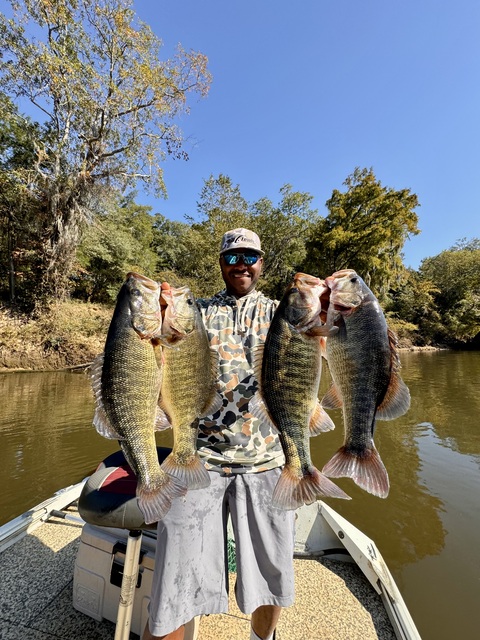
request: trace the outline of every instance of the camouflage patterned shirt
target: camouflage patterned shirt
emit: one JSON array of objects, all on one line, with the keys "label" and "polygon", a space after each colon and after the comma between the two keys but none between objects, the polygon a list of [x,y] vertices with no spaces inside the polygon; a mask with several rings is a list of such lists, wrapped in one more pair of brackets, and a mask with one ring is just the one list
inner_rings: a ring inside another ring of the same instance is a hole
[{"label": "camouflage patterned shirt", "polygon": [[272,429],[253,416],[248,410],[248,403],[259,387],[254,374],[254,364],[255,348],[265,342],[267,333],[278,302],[269,299],[260,292],[254,290],[238,300],[224,290],[210,299],[197,300],[209,336],[211,347],[219,353],[219,390],[223,399],[222,409],[200,421],[197,448],[208,469],[228,474],[258,472],[284,465],[284,456],[278,436]]}]

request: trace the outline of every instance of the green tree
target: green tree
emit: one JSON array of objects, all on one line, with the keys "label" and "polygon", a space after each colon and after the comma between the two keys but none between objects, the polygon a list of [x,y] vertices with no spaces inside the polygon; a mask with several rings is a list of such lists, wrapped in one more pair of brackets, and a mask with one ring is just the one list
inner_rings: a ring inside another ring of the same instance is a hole
[{"label": "green tree", "polygon": [[38,281],[38,252],[42,229],[39,203],[29,188],[28,181],[24,180],[35,157],[34,139],[39,135],[39,129],[37,125],[19,113],[16,107],[8,97],[0,92],[0,287],[3,297],[7,297],[11,303],[30,308]]},{"label": "green tree", "polygon": [[175,266],[175,271],[182,281],[189,285],[197,296],[210,296],[217,291],[222,289],[224,285],[218,265],[220,245],[223,234],[230,229],[240,227],[251,227],[251,219],[248,208],[248,204],[241,194],[239,186],[232,183],[231,179],[221,173],[217,178],[210,176],[204,183],[197,206],[198,220],[187,216],[190,226],[183,237],[183,246],[185,251]]},{"label": "green tree", "polygon": [[314,196],[304,192],[293,191],[291,185],[285,183],[280,190],[281,199],[277,207],[266,197],[262,198],[253,204],[251,208],[253,226],[261,238],[262,242],[262,247],[265,252],[264,261],[264,275],[260,286],[265,293],[274,298],[281,297],[289,280],[296,271],[303,270],[303,264],[306,258],[306,243],[311,225],[318,220],[318,212],[310,207]]},{"label": "green tree", "polygon": [[462,240],[455,246],[433,257],[425,259],[420,265],[419,272],[422,277],[432,282],[438,290],[435,296],[435,305],[441,317],[441,323],[436,338],[447,342],[468,341],[474,338],[480,331],[480,241],[477,237],[470,241]]},{"label": "green tree", "polygon": [[400,287],[389,292],[389,299],[385,306],[386,313],[389,325],[397,334],[400,339],[415,345],[424,346],[434,343],[441,329],[441,316],[437,309],[435,297],[439,292],[435,285],[427,278],[423,277],[416,271],[408,269],[405,277]]},{"label": "green tree", "polygon": [[37,157],[28,170],[29,187],[43,207],[45,220],[43,240],[44,289],[58,296],[66,291],[66,282],[84,226],[101,207],[104,187],[126,190],[141,181],[161,195],[165,192],[161,164],[166,154],[185,157],[182,135],[175,123],[178,115],[187,110],[187,94],[192,91],[205,96],[210,80],[205,55],[180,48],[173,59],[162,61],[159,56],[161,42],[148,26],[136,19],[131,0],[29,0],[10,0],[16,16],[11,21],[0,13],[0,88],[13,99],[29,102],[43,124],[42,134],[33,140]]},{"label": "green tree", "polygon": [[94,222],[87,228],[77,253],[77,263],[73,278],[75,283],[73,291],[74,296],[93,302],[113,302],[128,272],[135,271],[154,278],[156,273],[157,254],[152,247],[154,236],[153,219],[150,213],[151,207],[135,204],[133,194],[123,198],[116,193],[112,193],[109,205],[104,211],[96,216]]},{"label": "green tree", "polygon": [[325,277],[336,271],[347,268],[355,269],[365,280],[376,294],[383,298],[391,286],[397,284],[404,275],[404,269],[401,252],[405,242],[410,236],[418,234],[418,217],[414,209],[419,206],[417,196],[408,189],[395,190],[384,186],[376,178],[372,170],[356,168],[353,173],[345,179],[346,192],[341,192],[335,189],[326,204],[329,212],[325,218],[320,218],[312,230],[312,234],[307,246],[308,254],[306,268],[309,272],[318,273]]}]

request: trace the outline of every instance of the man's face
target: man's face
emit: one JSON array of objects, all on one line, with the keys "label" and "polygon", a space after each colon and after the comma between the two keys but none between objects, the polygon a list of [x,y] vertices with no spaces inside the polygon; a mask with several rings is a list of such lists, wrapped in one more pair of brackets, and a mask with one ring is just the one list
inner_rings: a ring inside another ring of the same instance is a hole
[{"label": "man's face", "polygon": [[[244,296],[254,289],[261,274],[263,259],[257,252],[248,249],[227,251],[227,259],[229,255],[239,255],[239,260],[234,264],[228,264],[225,255],[220,256],[220,265],[224,281],[228,292],[238,298]],[[242,256],[257,256],[258,258],[255,264],[246,265]]]}]

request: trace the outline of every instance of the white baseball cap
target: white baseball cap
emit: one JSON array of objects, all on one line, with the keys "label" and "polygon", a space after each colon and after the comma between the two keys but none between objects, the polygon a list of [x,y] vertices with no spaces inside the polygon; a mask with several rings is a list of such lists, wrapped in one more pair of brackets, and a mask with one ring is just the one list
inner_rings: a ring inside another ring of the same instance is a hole
[{"label": "white baseball cap", "polygon": [[264,256],[264,251],[262,251],[259,236],[254,232],[245,228],[237,228],[226,232],[223,236],[220,250],[220,254],[222,254],[232,250],[241,249],[250,249]]}]

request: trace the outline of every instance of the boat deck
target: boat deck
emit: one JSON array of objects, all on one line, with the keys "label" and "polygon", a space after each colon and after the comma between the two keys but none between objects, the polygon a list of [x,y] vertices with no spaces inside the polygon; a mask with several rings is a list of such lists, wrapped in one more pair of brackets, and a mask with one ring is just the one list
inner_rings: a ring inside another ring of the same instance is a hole
[{"label": "boat deck", "polygon": [[[0,640],[55,640],[105,640],[114,638],[115,624],[106,620],[98,622],[74,609],[72,604],[73,572],[77,550],[80,543],[81,523],[53,518],[0,554]],[[296,604],[283,612],[277,628],[277,640],[395,640],[395,635],[380,598],[355,564],[327,559],[312,560],[296,559]],[[249,619],[239,611],[232,596],[230,614],[203,617],[200,624],[199,640],[246,640],[249,636]],[[233,589],[234,575],[230,574],[231,594]],[[75,515],[75,509],[71,507],[69,512]],[[132,640],[139,637],[131,633]]]}]

